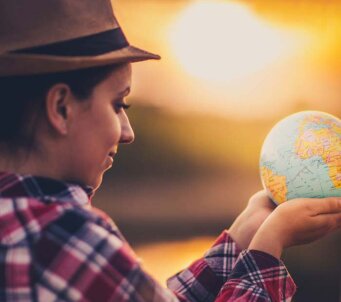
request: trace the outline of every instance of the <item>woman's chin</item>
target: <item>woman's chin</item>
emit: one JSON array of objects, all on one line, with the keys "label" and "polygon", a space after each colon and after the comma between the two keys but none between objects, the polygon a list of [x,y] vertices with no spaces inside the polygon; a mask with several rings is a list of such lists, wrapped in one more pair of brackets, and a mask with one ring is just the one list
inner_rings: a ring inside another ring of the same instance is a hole
[{"label": "woman's chin", "polygon": [[99,175],[94,176],[96,177],[91,177],[75,180],[73,181],[83,186],[87,187],[91,187],[91,189],[95,191],[101,186],[103,178],[103,177],[104,172]]},{"label": "woman's chin", "polygon": [[92,181],[91,184],[88,185],[94,189],[92,190],[96,190],[95,191],[101,186],[103,179],[103,172],[102,174]]},{"label": "woman's chin", "polygon": [[74,182],[78,183],[85,186],[90,187],[94,190],[96,190],[101,186],[103,179],[104,174],[108,169],[105,170],[95,175],[87,175],[87,177],[84,177],[76,179],[74,177]]}]

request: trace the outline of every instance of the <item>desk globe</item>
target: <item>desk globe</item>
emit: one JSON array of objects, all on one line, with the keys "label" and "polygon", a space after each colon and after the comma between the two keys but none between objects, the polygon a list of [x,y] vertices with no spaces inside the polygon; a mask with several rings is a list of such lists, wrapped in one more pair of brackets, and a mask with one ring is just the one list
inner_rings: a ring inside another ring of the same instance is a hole
[{"label": "desk globe", "polygon": [[261,152],[260,159],[260,171],[262,183],[269,196],[277,205],[294,198],[319,198],[335,196],[341,196],[341,120],[334,116],[327,113],[316,111],[305,111],[296,113],[285,118],[276,124],[265,139]]}]

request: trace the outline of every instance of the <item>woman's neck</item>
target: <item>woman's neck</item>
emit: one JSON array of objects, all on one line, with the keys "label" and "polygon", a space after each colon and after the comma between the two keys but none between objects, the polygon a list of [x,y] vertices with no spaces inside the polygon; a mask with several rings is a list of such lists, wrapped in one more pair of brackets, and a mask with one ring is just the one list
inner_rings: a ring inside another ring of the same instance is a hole
[{"label": "woman's neck", "polygon": [[5,171],[23,175],[32,175],[48,177],[57,179],[61,179],[58,173],[57,165],[52,162],[48,159],[47,153],[43,154],[39,152],[16,150],[11,152],[7,149],[0,146],[0,171]]}]

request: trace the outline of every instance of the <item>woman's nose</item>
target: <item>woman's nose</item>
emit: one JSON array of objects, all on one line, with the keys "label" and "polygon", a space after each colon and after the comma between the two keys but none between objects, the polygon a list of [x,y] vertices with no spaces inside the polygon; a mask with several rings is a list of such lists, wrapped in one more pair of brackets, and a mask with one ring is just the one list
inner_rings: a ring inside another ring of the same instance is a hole
[{"label": "woman's nose", "polygon": [[129,144],[133,142],[135,138],[134,132],[131,126],[128,116],[124,113],[121,122],[121,132],[120,143]]}]

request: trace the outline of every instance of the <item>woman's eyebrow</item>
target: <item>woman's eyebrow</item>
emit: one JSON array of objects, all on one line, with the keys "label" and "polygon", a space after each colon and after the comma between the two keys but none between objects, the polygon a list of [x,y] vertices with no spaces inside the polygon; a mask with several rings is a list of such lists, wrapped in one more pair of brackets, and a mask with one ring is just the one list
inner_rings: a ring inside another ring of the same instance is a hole
[{"label": "woman's eyebrow", "polygon": [[130,86],[128,87],[124,90],[118,93],[118,96],[123,97],[129,95],[131,90],[131,87]]}]

